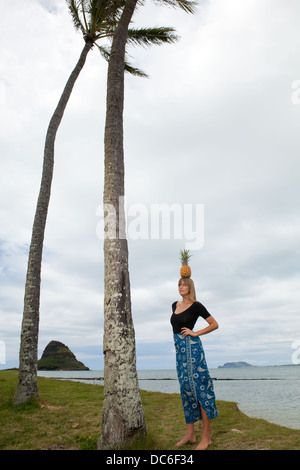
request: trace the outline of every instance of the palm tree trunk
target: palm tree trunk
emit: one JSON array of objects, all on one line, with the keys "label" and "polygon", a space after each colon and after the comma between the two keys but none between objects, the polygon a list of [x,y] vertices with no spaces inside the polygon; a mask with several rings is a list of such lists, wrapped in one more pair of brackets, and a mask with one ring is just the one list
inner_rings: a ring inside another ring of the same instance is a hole
[{"label": "palm tree trunk", "polygon": [[93,44],[91,41],[87,41],[82,51],[76,66],[70,76],[54,113],[49,124],[45,142],[43,169],[39,195],[36,210],[32,232],[27,271],[25,290],[24,305],[19,358],[19,378],[16,396],[15,397],[15,404],[20,404],[32,397],[38,396],[37,377],[37,363],[39,319],[40,289],[42,256],[44,236],[51,190],[54,162],[54,147],[56,135],[58,129],[74,85],[85,63],[87,55]]},{"label": "palm tree trunk", "polygon": [[125,50],[129,24],[138,0],[127,0],[121,19],[114,35],[108,69],[107,90],[107,104],[105,134],[105,160],[104,207],[113,206],[116,214],[116,238],[105,237],[104,244],[105,278],[104,314],[105,318],[103,348],[105,361],[104,380],[104,398],[102,417],[102,434],[97,446],[102,449],[120,444],[130,439],[138,432],[144,434],[146,430],[136,368],[135,334],[131,312],[130,286],[128,266],[128,248],[123,225],[125,219],[123,198],[124,194],[123,118],[124,96],[124,72]]}]

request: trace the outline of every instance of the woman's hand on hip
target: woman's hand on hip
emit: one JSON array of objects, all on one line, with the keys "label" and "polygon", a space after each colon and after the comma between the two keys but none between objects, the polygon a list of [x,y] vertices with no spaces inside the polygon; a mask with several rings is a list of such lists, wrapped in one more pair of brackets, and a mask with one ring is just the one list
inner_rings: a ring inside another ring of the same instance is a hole
[{"label": "woman's hand on hip", "polygon": [[197,336],[194,331],[191,330],[185,327],[181,329],[181,334],[185,337],[189,335],[194,337]]}]

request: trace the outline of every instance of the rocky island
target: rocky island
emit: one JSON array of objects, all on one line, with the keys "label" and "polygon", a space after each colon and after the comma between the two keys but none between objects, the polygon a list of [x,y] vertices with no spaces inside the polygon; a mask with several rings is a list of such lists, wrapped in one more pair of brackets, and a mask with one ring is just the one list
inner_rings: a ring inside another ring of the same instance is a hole
[{"label": "rocky island", "polygon": [[232,368],[249,367],[253,367],[252,365],[246,362],[240,361],[238,362],[230,362],[226,363],[222,366],[218,366],[218,368]]},{"label": "rocky island", "polygon": [[58,341],[51,341],[45,348],[41,358],[38,362],[38,370],[90,370],[83,363],[77,360],[75,356],[67,346],[62,343]]}]

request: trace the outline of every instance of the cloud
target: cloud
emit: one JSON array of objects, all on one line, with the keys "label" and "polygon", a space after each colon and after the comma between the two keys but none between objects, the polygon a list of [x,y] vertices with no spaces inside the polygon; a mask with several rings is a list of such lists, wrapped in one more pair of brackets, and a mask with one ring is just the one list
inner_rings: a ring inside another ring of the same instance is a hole
[{"label": "cloud", "polygon": [[[128,208],[137,203],[150,211],[152,204],[204,204],[204,247],[194,253],[191,262],[199,299],[218,320],[221,328],[203,339],[211,367],[233,360],[243,360],[259,364],[290,363],[292,353],[291,344],[299,338],[299,193],[298,188],[300,107],[292,98],[300,71],[296,61],[300,47],[298,2],[262,1],[216,0],[201,2],[197,16],[148,4],[135,15],[135,25],[174,25],[182,39],[174,45],[129,50],[132,61],[150,75],[149,79],[126,77],[124,120],[125,132],[126,195]],[[7,365],[17,365],[28,249],[41,172],[44,140],[47,126],[66,81],[78,58],[84,43],[80,34],[76,33],[64,2],[31,0],[27,3],[17,0],[8,7],[2,7],[0,35],[1,53],[0,77],[1,89],[0,121],[1,125],[1,247],[1,340],[6,342]],[[76,84],[57,136],[53,185],[46,230],[42,277],[40,338],[40,354],[50,339],[63,341],[92,369],[102,363],[101,351],[103,327],[103,241],[97,237],[98,207],[102,203],[103,181],[103,141],[107,65],[93,49]],[[178,298],[179,252],[185,240],[129,239],[129,261],[139,368],[171,367],[173,346],[169,320],[171,303]],[[16,32],[12,37],[8,29],[13,17]]]},{"label": "cloud", "polygon": [[38,3],[50,13],[54,13],[54,14],[58,12],[58,8],[56,2],[52,0],[38,0],[37,4]]}]

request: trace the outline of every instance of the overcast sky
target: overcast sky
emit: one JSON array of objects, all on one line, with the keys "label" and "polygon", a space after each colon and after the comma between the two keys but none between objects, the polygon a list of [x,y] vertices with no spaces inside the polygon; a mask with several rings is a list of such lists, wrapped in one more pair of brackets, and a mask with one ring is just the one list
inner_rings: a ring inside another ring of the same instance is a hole
[{"label": "overcast sky", "polygon": [[[213,368],[230,361],[246,361],[255,365],[289,364],[300,340],[300,215],[299,211],[300,97],[300,4],[298,0],[202,0],[195,16],[156,5],[149,0],[134,15],[134,26],[175,26],[180,39],[175,45],[128,49],[131,62],[150,75],[147,79],[126,76],[124,121],[125,135],[126,195],[132,304],[137,346],[137,365],[139,369],[176,368],[170,318],[172,301],[179,300],[177,288],[180,267],[179,250],[197,241],[192,252],[191,267],[198,298],[219,323],[219,330],[202,338],[209,367]],[[0,304],[2,368],[17,367],[28,251],[41,174],[44,142],[47,126],[68,77],[75,65],[84,44],[81,35],[75,31],[64,0],[0,0],[0,94],[1,220],[0,229],[1,283]],[[103,180],[103,140],[107,65],[96,49],[91,51],[71,97],[56,140],[54,177],[46,231],[43,259],[40,316],[39,357],[52,339],[65,343],[90,369],[103,369],[102,337],[103,333],[103,242],[101,235]],[[154,215],[162,208],[177,210],[167,236],[162,233],[162,222],[157,226]],[[205,327],[205,321],[198,320],[196,330]]]}]

